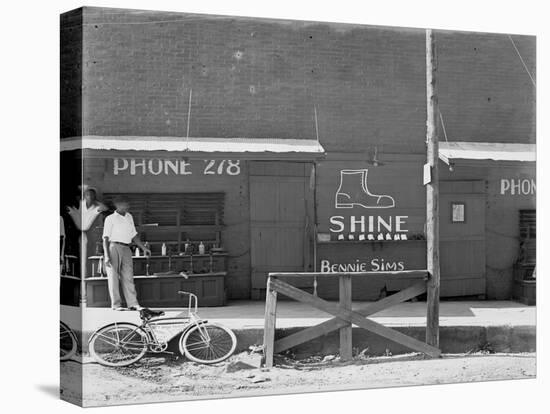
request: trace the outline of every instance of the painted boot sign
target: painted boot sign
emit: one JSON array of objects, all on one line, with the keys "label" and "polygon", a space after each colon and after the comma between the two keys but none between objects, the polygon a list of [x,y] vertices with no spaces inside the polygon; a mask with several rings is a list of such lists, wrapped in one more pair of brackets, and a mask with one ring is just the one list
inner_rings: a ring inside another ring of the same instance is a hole
[{"label": "painted boot sign", "polygon": [[404,234],[408,232],[406,225],[407,216],[379,215],[365,215],[356,210],[367,209],[391,209],[395,207],[395,200],[392,196],[384,194],[376,194],[370,191],[367,180],[369,171],[366,167],[359,169],[346,169],[340,170],[340,178],[335,197],[335,209],[347,209],[352,215],[336,215],[329,217],[329,231],[336,234],[338,240],[398,240],[405,240]]},{"label": "painted boot sign", "polygon": [[336,208],[351,208],[358,206],[365,208],[391,208],[395,206],[395,202],[392,196],[386,195],[378,195],[370,192],[367,183],[368,169],[358,169],[356,170],[346,169],[340,171],[340,183],[336,195],[335,204]]}]

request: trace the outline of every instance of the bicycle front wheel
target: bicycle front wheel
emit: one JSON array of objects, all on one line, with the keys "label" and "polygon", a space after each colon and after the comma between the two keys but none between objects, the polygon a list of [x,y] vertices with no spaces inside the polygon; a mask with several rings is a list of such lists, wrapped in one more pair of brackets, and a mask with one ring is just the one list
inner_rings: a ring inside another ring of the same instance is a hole
[{"label": "bicycle front wheel", "polygon": [[89,350],[91,355],[96,361],[105,366],[118,367],[128,366],[140,360],[145,354],[148,348],[148,340],[147,335],[139,326],[129,323],[115,323],[104,327],[95,332],[90,339],[89,344]]},{"label": "bicycle front wheel", "polygon": [[221,325],[209,323],[194,326],[183,335],[180,340],[180,352],[186,356],[189,360],[204,364],[212,364],[224,361],[232,355],[235,350],[237,342],[235,335],[231,330]]},{"label": "bicycle front wheel", "polygon": [[63,361],[70,359],[77,351],[77,341],[76,337],[74,333],[67,325],[60,321],[60,360]]}]

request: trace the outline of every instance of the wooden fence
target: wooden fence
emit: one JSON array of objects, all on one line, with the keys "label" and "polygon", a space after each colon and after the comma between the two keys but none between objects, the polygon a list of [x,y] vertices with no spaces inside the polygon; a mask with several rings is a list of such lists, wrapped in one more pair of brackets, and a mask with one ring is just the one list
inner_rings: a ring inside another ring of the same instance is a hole
[{"label": "wooden fence", "polygon": [[[264,336],[264,362],[266,367],[273,367],[273,355],[339,329],[340,341],[340,357],[343,361],[352,359],[352,324],[431,357],[440,357],[439,349],[393,329],[384,326],[367,318],[368,316],[417,296],[426,292],[430,274],[427,270],[410,270],[408,271],[383,272],[323,273],[270,273],[267,281]],[[309,327],[275,341],[277,293],[281,293],[290,298],[301,302],[332,315],[334,317],[315,326]],[[406,278],[410,280],[417,280],[414,284],[407,288],[373,303],[366,304],[360,308],[352,309],[352,277],[368,277],[370,276],[383,276],[387,278]],[[293,286],[282,279],[291,279],[304,276],[321,277],[339,277],[339,304],[327,301]]]}]

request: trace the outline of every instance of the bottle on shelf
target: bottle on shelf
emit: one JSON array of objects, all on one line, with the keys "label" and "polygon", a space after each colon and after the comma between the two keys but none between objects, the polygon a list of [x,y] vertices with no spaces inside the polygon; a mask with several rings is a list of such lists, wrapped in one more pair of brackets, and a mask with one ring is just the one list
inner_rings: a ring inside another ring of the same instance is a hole
[{"label": "bottle on shelf", "polygon": [[[146,276],[150,276],[150,258],[151,254],[147,255],[146,255],[145,274]],[[147,240],[144,244],[144,247],[150,251],[151,251],[150,245],[148,241]]]},{"label": "bottle on shelf", "polygon": [[166,243],[163,243],[161,249],[161,254],[162,256],[166,256],[167,254],[167,250]]},{"label": "bottle on shelf", "polygon": [[189,251],[190,243],[189,239],[187,239],[184,245],[184,252],[185,254],[189,254]]},{"label": "bottle on shelf", "polygon": [[136,247],[135,250],[135,257],[140,257],[140,251],[138,247]]},{"label": "bottle on shelf", "polygon": [[199,253],[200,255],[204,255],[205,253],[205,246],[203,242],[201,241],[199,245]]}]

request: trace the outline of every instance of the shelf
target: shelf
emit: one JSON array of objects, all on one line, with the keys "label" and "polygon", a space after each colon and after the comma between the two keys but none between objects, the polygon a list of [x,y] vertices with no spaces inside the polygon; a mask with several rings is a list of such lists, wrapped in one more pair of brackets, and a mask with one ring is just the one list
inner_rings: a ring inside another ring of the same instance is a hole
[{"label": "shelf", "polygon": [[81,280],[80,277],[69,275],[67,275],[61,274],[60,277],[63,278],[74,280],[78,280],[79,281]]},{"label": "shelf", "polygon": [[[178,274],[174,274],[172,275],[134,275],[134,279],[158,279],[175,278],[179,278],[183,280],[189,280]],[[222,276],[226,276],[227,272],[222,272],[197,273],[188,274],[189,278],[204,277]],[[107,281],[108,277],[99,277],[93,276],[95,277],[90,277],[84,279],[87,281]]]},{"label": "shelf", "polygon": [[[170,260],[181,259],[190,259],[191,257],[196,258],[209,258],[211,254],[194,254],[192,255],[172,255]],[[166,260],[170,259],[170,256],[166,255],[165,256],[159,255],[153,255],[149,256],[149,260],[153,259],[166,259]],[[211,257],[222,257],[227,256],[227,252],[222,253],[213,253]],[[97,260],[104,257],[95,255],[93,256],[89,256],[88,259]],[[132,256],[132,259],[147,259],[147,256]]]},{"label": "shelf", "polygon": [[409,239],[407,240],[339,240],[321,241],[317,241],[317,245],[330,244],[367,244],[388,243],[400,243],[421,242],[425,243],[427,240],[419,240]]},{"label": "shelf", "polygon": [[[179,231],[183,232],[188,231],[206,230],[215,231],[221,231],[224,229],[224,225],[217,224],[205,225],[169,225],[147,224],[136,225],[134,226],[141,231],[161,230],[168,231]],[[103,226],[96,226],[95,228],[99,229],[103,229]]]},{"label": "shelf", "polygon": [[136,226],[140,231],[145,232],[153,232],[158,231],[171,232],[182,232],[205,231],[212,231],[216,232],[218,231],[222,231],[224,227],[223,225],[217,225],[212,225],[155,225],[142,225]]},{"label": "shelf", "polygon": [[[167,256],[157,255],[149,256],[149,260],[162,259],[168,260],[169,259],[173,260],[184,259],[190,259],[191,257],[196,258],[208,258],[212,255],[208,254],[193,254],[192,256],[190,255],[174,255],[170,256],[166,255]],[[227,253],[213,253],[212,256],[213,258],[218,257],[222,257],[227,256]],[[132,256],[133,259],[147,259],[147,257],[146,256],[142,256],[136,257],[137,256]]]}]

